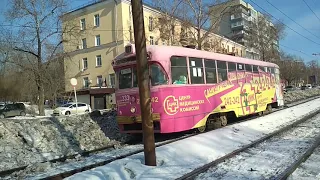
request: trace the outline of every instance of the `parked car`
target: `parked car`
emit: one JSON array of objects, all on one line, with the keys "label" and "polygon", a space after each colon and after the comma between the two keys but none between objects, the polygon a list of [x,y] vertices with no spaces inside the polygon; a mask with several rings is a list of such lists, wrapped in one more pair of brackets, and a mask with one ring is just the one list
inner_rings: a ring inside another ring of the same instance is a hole
[{"label": "parked car", "polygon": [[1,102],[0,103],[0,109],[3,109],[5,107],[5,103]]},{"label": "parked car", "polygon": [[[55,109],[54,108],[53,115],[65,115],[76,114],[77,110],[76,105],[76,103],[67,103]],[[85,103],[78,103],[78,113],[88,113],[92,112],[90,105],[89,105]]]},{"label": "parked car", "polygon": [[307,89],[311,89],[312,87],[312,85],[310,84],[306,84]]},{"label": "parked car", "polygon": [[284,89],[285,92],[292,91],[296,90],[297,89],[293,86],[286,86]]},{"label": "parked car", "polygon": [[2,119],[8,117],[21,116],[25,116],[26,114],[26,109],[24,104],[22,103],[15,103],[11,104],[7,104],[3,105],[2,109],[0,109],[0,119]]},{"label": "parked car", "polygon": [[303,85],[302,87],[301,85],[301,90],[303,90],[307,89],[307,86]]}]

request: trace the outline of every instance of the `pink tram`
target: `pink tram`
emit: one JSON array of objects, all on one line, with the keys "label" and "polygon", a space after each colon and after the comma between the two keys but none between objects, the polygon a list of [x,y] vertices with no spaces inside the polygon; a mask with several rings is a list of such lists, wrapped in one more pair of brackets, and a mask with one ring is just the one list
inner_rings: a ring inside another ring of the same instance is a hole
[{"label": "pink tram", "polygon": [[[152,110],[152,117],[155,133],[168,133],[185,131],[192,129],[196,129],[202,132],[208,129],[216,128],[227,125],[229,116],[239,117],[251,114],[261,114],[270,112],[273,107],[278,107],[284,105],[283,94],[279,77],[279,68],[276,64],[227,55],[174,46],[154,46],[147,46],[148,59],[149,63]],[[135,49],[134,45],[129,45],[125,47],[125,52],[115,58],[112,64],[116,74],[116,90],[117,116],[117,122],[122,132],[129,133],[142,133],[139,98],[139,94],[137,78]]]}]

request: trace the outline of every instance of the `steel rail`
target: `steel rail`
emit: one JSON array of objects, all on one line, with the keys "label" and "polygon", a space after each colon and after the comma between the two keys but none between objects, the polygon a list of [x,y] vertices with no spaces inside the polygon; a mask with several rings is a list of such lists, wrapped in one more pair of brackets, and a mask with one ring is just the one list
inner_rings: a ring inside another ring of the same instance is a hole
[{"label": "steel rail", "polygon": [[300,166],[303,162],[309,158],[309,157],[320,144],[320,135],[318,136],[317,136],[316,140],[313,144],[313,145],[309,147],[307,151],[304,153],[295,161],[287,168],[278,176],[270,178],[270,179],[275,180],[285,180]]},{"label": "steel rail", "polygon": [[320,108],[308,114],[291,124],[281,128],[261,138],[256,140],[249,144],[244,146],[243,147],[232,152],[209,163],[197,168],[181,177],[176,179],[177,180],[193,179],[201,173],[205,172],[206,171],[210,168],[216,166],[216,165],[221,163],[228,159],[232,158],[240,153],[245,151],[252,147],[253,147],[264,141],[269,139],[283,132],[287,131],[292,128],[306,121],[320,113]]},{"label": "steel rail", "polygon": [[[133,152],[115,157],[95,164],[91,164],[83,167],[61,173],[55,175],[49,176],[46,178],[52,179],[63,178],[68,177],[76,173],[80,172],[100,166],[105,165],[116,160],[125,158],[126,157],[143,152],[143,148],[142,150],[133,151]],[[115,143],[116,144],[109,145],[105,147],[99,148],[94,150],[86,151],[58,158],[46,161],[39,162],[39,163],[52,162],[62,162],[66,160],[67,159],[72,159],[79,155],[86,157],[91,156],[89,155],[95,153],[110,149],[114,149],[114,146],[119,144]],[[315,99],[320,98],[320,96],[316,96],[310,97],[306,99],[301,100],[301,99],[284,106],[285,107],[277,109],[270,112],[272,113],[289,108],[311,101]],[[156,148],[157,147],[181,140],[200,134],[201,133],[193,133],[169,140],[156,144]],[[15,172],[25,170],[28,166],[29,165],[25,165],[23,166],[14,168],[2,171],[0,171],[0,177],[8,176],[9,175]],[[251,120],[270,114],[270,113],[266,114],[261,115],[263,116],[259,116],[249,115],[252,117],[240,117],[245,119],[228,124],[227,126]],[[120,143],[121,146],[122,145],[129,143],[128,142],[124,143]],[[137,143],[136,144],[140,143],[140,141]]]}]

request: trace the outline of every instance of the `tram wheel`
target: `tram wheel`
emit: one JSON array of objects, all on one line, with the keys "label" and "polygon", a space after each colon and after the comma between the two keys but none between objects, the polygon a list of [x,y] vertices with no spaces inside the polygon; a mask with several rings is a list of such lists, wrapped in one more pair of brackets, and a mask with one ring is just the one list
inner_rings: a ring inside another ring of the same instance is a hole
[{"label": "tram wheel", "polygon": [[199,127],[198,126],[197,130],[200,134],[201,133],[205,132],[207,128],[206,129],[206,125],[203,126]]},{"label": "tram wheel", "polygon": [[228,122],[227,119],[227,117],[225,116],[220,116],[221,126],[226,126]]},{"label": "tram wheel", "polygon": [[262,113],[264,114],[268,114],[272,112],[272,108],[271,104],[268,104],[266,110]]},{"label": "tram wheel", "polygon": [[267,107],[268,112],[271,113],[272,111],[272,105],[270,104],[268,104]]}]

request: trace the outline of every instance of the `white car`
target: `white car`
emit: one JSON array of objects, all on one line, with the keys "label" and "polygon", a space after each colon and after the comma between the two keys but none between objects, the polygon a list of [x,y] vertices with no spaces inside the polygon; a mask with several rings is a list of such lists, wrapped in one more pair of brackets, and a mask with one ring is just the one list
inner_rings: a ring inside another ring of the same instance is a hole
[{"label": "white car", "polygon": [[309,89],[313,88],[312,87],[312,85],[310,84],[306,84],[306,87]]},{"label": "white car", "polygon": [[54,108],[53,114],[56,115],[65,115],[76,114],[78,112],[80,114],[84,113],[88,113],[92,112],[90,105],[89,105],[85,103],[77,103],[78,104],[78,108],[76,108],[76,103],[68,103],[63,105],[62,106],[55,109]]},{"label": "white car", "polygon": [[5,104],[0,102],[0,109],[3,109],[5,106]]}]

